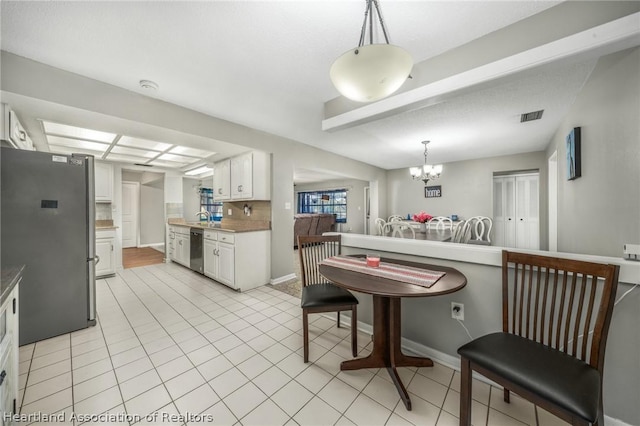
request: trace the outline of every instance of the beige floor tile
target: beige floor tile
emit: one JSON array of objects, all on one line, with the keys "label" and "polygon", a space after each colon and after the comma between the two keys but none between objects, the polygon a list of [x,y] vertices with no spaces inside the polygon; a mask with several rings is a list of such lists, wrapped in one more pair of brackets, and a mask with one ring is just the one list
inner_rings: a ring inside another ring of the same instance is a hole
[{"label": "beige floor tile", "polygon": [[390,410],[394,410],[400,399],[398,392],[394,384],[381,378],[378,376],[374,376],[367,386],[364,388],[363,393],[364,394],[385,407]]},{"label": "beige floor tile", "polygon": [[418,374],[416,374],[407,388],[409,392],[416,394],[421,398],[433,404],[438,407],[442,407],[448,388],[445,386],[435,381]]},{"label": "beige floor tile", "polygon": [[233,367],[233,364],[229,361],[222,355],[220,355],[196,367],[202,375],[207,382],[228,370]]},{"label": "beige floor tile", "polygon": [[254,426],[283,425],[290,420],[290,416],[280,408],[271,400],[266,400],[251,412],[241,419],[241,425]]},{"label": "beige floor tile", "polygon": [[262,373],[251,381],[263,392],[268,396],[272,395],[290,381],[292,379],[278,368],[273,366]]},{"label": "beige floor tile", "polygon": [[510,403],[504,402],[502,389],[498,389],[492,386],[491,391],[491,400],[490,407],[522,422],[531,425],[536,425],[535,409],[534,405],[511,392],[510,399]]},{"label": "beige floor tile", "polygon": [[353,402],[359,394],[359,393],[356,389],[337,378],[333,378],[317,395],[339,412],[343,413]]},{"label": "beige floor tile", "polygon": [[34,385],[30,385],[26,387],[23,402],[23,404],[30,404],[42,398],[49,396],[72,386],[72,381],[71,372],[67,372],[47,380],[45,380]]},{"label": "beige floor tile", "polygon": [[384,425],[391,416],[392,412],[365,395],[360,394],[344,414],[351,421],[358,425],[366,425],[371,426],[380,425]]},{"label": "beige floor tile", "polygon": [[171,398],[163,385],[159,385],[125,402],[127,413],[132,414],[136,414],[141,416],[145,416],[159,410],[167,405],[171,402]]},{"label": "beige floor tile", "polygon": [[206,382],[197,369],[194,368],[181,374],[166,382],[165,385],[171,397],[175,400],[200,386]]},{"label": "beige floor tile", "polygon": [[274,402],[288,414],[291,416],[295,415],[314,395],[301,385],[295,381],[291,381],[270,397]]},{"label": "beige floor tile", "polygon": [[108,372],[85,381],[74,385],[73,388],[73,398],[76,403],[95,395],[117,385],[117,381],[114,372],[111,370]]},{"label": "beige floor tile", "polygon": [[112,371],[112,367],[111,360],[106,358],[97,362],[77,368],[73,365],[72,375],[74,384],[78,384],[107,372]]},{"label": "beige floor tile", "polygon": [[174,401],[180,413],[190,412],[191,413],[200,413],[202,412],[216,403],[221,399],[219,397],[209,385],[205,383]]},{"label": "beige floor tile", "polygon": [[454,374],[454,370],[441,364],[434,362],[433,367],[426,367],[417,369],[417,373],[422,375],[435,381],[443,385],[448,387],[451,383]]},{"label": "beige floor tile", "polygon": [[441,411],[440,415],[437,422],[436,426],[459,426],[459,419],[457,418],[445,411]]},{"label": "beige floor tile", "polygon": [[156,371],[152,369],[127,381],[120,383],[120,388],[123,399],[125,402],[161,384],[162,381]]},{"label": "beige floor tile", "polygon": [[569,426],[569,424],[556,416],[543,409],[539,407],[536,407],[538,417],[538,421],[540,426]]},{"label": "beige floor tile", "polygon": [[392,413],[387,422],[384,426],[414,426],[413,423],[412,423],[396,414],[397,413]]},{"label": "beige floor tile", "polygon": [[209,383],[213,390],[222,398],[226,397],[249,381],[238,368],[234,367],[213,379]]},{"label": "beige floor tile", "polygon": [[40,369],[30,371],[28,374],[23,374],[26,380],[28,376],[28,380],[26,381],[26,385],[31,386],[41,382],[71,371],[71,358],[64,360]]},{"label": "beige floor tile", "polygon": [[341,413],[337,411],[324,401],[318,397],[314,397],[299,411],[295,415],[293,418],[299,425],[308,425],[310,426],[315,425],[321,426],[334,424],[341,417]]},{"label": "beige floor tile", "polygon": [[225,404],[237,418],[242,418],[261,404],[267,399],[266,395],[252,383],[248,383],[223,399]]},{"label": "beige floor tile", "polygon": [[191,369],[195,367],[187,357],[183,355],[156,368],[158,373],[162,379],[162,381],[167,381],[174,377]]},{"label": "beige floor tile", "polygon": [[[476,400],[485,405],[489,405],[489,400],[490,396],[491,386],[477,379],[473,379],[472,384],[472,398]],[[452,380],[450,387],[457,392],[460,392],[460,373],[456,371]]]},{"label": "beige floor tile", "polygon": [[394,413],[416,425],[435,425],[440,412],[440,408],[427,401],[426,401],[414,394],[409,394],[412,405],[412,410],[408,412],[402,402],[398,403],[394,411]]},{"label": "beige floor tile", "polygon": [[308,390],[315,394],[319,392],[323,387],[333,379],[333,375],[329,374],[324,370],[316,366],[312,365],[297,376],[296,376],[295,380],[299,383],[303,385]]},{"label": "beige floor tile", "polygon": [[492,408],[489,409],[488,421],[487,426],[523,426],[527,423],[523,423],[496,410]]},{"label": "beige floor tile", "polygon": [[[443,407],[444,410],[457,418],[459,417],[460,405],[460,394],[454,390],[450,389],[447,394]],[[472,400],[472,424],[475,426],[482,426],[486,425],[488,408],[487,406],[482,404],[475,400]]]},{"label": "beige floor tile", "polygon": [[349,371],[341,371],[335,376],[339,379],[350,385],[360,391],[364,389],[370,382],[376,374],[370,370],[353,370]]},{"label": "beige floor tile", "polygon": [[79,414],[99,414],[118,406],[123,403],[119,388],[115,386],[74,404],[74,411]]},{"label": "beige floor tile", "polygon": [[68,407],[72,406],[73,402],[72,397],[72,388],[68,388],[54,394],[38,400],[30,404],[22,404],[21,414],[40,413],[50,414],[58,412]]}]

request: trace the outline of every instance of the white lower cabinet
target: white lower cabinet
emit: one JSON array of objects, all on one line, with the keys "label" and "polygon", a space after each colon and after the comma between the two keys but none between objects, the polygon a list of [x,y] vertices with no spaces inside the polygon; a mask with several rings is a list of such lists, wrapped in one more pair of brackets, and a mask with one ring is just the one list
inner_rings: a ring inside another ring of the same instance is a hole
[{"label": "white lower cabinet", "polygon": [[204,271],[205,275],[236,290],[243,291],[267,284],[270,278],[270,231],[257,231],[237,233],[218,231],[204,230]]},{"label": "white lower cabinet", "polygon": [[115,274],[115,229],[96,229],[96,254],[99,258],[99,260],[96,264],[95,271],[96,278]]},{"label": "white lower cabinet", "polygon": [[173,233],[174,239],[169,243],[173,246],[170,248],[170,259],[175,262],[187,267],[190,267],[190,228],[181,226],[170,226],[170,239]]},{"label": "white lower cabinet", "polygon": [[17,311],[19,304],[18,302],[19,282],[6,298],[0,309],[0,415],[7,414],[7,418],[0,416],[0,425],[10,425],[17,424],[9,414],[17,414],[17,409],[19,370],[19,360],[18,337],[19,328],[18,321],[19,316]]}]

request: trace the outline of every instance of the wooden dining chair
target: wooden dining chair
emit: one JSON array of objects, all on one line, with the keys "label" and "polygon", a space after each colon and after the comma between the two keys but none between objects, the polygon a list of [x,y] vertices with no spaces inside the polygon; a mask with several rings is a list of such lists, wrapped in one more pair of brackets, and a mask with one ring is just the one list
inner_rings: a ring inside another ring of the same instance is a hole
[{"label": "wooden dining chair", "polygon": [[605,349],[618,283],[619,266],[502,251],[502,332],[494,333],[476,339],[459,348],[461,365],[460,425],[471,425],[471,398],[472,374],[474,370],[504,387],[504,401],[509,402],[510,390],[573,425],[604,425],[602,390]]},{"label": "wooden dining chair", "polygon": [[309,337],[308,314],[314,313],[337,312],[337,327],[340,327],[340,311],[351,311],[351,335],[352,353],[355,358],[357,354],[357,310],[358,300],[352,293],[326,280],[319,272],[319,265],[321,261],[329,257],[341,254],[341,235],[322,236],[316,235],[314,236],[298,236],[298,247],[302,281],[301,304],[303,315],[303,333],[304,345],[303,350],[304,362],[307,363],[309,358]]}]

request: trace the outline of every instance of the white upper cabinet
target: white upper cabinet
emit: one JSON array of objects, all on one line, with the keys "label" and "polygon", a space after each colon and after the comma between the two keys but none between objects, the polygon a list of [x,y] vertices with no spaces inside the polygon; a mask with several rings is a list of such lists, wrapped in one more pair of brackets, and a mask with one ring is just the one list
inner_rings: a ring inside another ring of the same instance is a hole
[{"label": "white upper cabinet", "polygon": [[114,174],[113,165],[108,163],[95,162],[95,202],[108,203],[112,202],[113,198]]},{"label": "white upper cabinet", "polygon": [[271,170],[270,161],[270,155],[266,153],[258,151],[254,151],[237,156],[230,159],[219,162],[214,165],[214,199],[218,201],[241,200],[270,200],[270,194]]},{"label": "white upper cabinet", "polygon": [[214,200],[226,200],[230,199],[230,160],[228,159],[219,162],[214,164],[214,174],[213,178],[214,182]]},{"label": "white upper cabinet", "polygon": [[252,187],[253,181],[253,153],[249,152],[231,159],[231,199],[245,199],[253,197]]}]

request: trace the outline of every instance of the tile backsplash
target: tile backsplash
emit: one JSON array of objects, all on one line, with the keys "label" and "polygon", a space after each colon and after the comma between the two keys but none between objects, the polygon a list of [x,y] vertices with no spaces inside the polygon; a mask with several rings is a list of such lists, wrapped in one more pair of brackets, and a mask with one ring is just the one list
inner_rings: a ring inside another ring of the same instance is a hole
[{"label": "tile backsplash", "polygon": [[183,203],[165,203],[165,210],[167,219],[172,218],[183,218],[184,213],[183,210]]},{"label": "tile backsplash", "polygon": [[95,219],[98,220],[112,220],[112,204],[110,203],[96,203],[95,206]]}]

